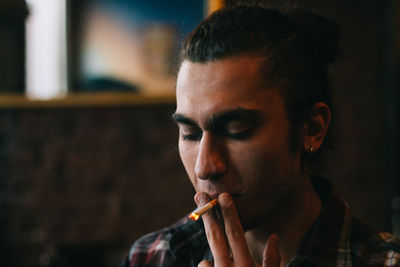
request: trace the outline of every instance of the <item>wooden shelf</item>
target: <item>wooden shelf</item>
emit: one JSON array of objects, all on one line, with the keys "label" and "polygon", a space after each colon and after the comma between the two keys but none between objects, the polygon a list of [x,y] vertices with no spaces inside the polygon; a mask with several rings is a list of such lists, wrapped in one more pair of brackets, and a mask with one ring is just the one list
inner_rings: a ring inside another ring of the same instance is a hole
[{"label": "wooden shelf", "polygon": [[175,103],[175,95],[171,93],[165,94],[150,95],[144,94],[121,92],[105,92],[99,93],[74,93],[68,94],[64,97],[50,100],[32,100],[23,95],[11,94],[0,94],[0,109],[6,109],[37,108],[67,108],[90,107],[111,107],[143,105],[150,105],[173,104]]}]

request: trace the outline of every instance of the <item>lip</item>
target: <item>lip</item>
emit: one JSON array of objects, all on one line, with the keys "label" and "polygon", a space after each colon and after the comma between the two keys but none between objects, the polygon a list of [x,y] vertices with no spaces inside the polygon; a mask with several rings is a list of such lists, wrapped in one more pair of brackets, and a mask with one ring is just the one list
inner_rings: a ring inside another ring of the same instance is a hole
[{"label": "lip", "polygon": [[208,194],[212,200],[213,199],[218,198],[219,195],[223,193],[228,193],[234,198],[236,198],[244,195],[246,193],[240,192],[229,192],[223,191],[223,192],[211,194],[207,193],[205,194]]}]

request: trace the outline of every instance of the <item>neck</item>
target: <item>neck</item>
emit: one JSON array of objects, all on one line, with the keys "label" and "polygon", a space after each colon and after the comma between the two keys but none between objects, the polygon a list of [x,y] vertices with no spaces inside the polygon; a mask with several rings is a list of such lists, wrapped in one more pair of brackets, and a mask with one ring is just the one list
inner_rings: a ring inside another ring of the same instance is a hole
[{"label": "neck", "polygon": [[300,242],[319,214],[321,209],[321,202],[314,190],[308,177],[305,177],[296,187],[293,193],[283,207],[279,208],[281,212],[277,212],[273,217],[261,224],[262,226],[252,229],[246,232],[246,237],[251,254],[256,262],[261,263],[264,248],[269,236],[270,235],[275,233],[279,235],[279,250],[281,258],[281,267],[288,263],[295,254],[298,249]]}]

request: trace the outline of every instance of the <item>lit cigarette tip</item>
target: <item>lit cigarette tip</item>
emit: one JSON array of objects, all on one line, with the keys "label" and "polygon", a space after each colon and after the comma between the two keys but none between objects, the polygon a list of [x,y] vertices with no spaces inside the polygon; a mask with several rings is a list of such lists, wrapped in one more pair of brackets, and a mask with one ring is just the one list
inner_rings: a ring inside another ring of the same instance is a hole
[{"label": "lit cigarette tip", "polygon": [[192,221],[197,221],[199,219],[200,215],[197,214],[192,212],[189,217]]},{"label": "lit cigarette tip", "polygon": [[200,216],[212,209],[213,207],[217,205],[217,199],[214,199],[212,200],[204,205],[204,206],[199,207],[192,212],[189,217],[191,220],[196,221],[200,218]]}]

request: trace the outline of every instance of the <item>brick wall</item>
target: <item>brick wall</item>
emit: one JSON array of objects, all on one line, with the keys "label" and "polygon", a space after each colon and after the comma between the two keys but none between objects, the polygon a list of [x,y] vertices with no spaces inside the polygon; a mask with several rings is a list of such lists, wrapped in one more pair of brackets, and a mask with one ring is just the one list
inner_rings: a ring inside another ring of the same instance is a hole
[{"label": "brick wall", "polygon": [[1,258],[9,261],[7,266],[95,266],[86,262],[98,262],[98,266],[117,266],[132,241],[145,233],[169,224],[182,216],[194,206],[192,199],[193,191],[180,163],[176,147],[176,128],[170,117],[173,110],[172,106],[91,109],[26,110],[0,111],[0,207]]}]

